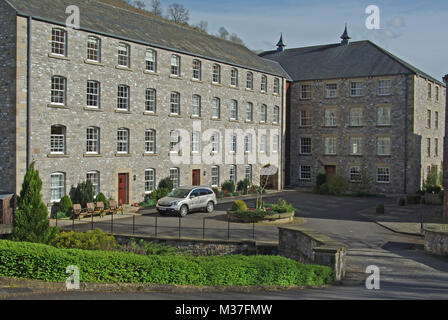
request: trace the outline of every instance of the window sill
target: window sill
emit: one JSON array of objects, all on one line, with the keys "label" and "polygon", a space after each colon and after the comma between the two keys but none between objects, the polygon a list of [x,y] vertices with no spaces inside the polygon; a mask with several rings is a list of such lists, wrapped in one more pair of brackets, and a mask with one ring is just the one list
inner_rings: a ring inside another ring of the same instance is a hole
[{"label": "window sill", "polygon": [[94,158],[103,157],[103,154],[98,154],[88,153],[84,153],[83,156],[85,158]]},{"label": "window sill", "polygon": [[160,76],[160,73],[156,71],[152,71],[144,70],[143,73],[145,74],[157,76]]},{"label": "window sill", "polygon": [[280,97],[280,94],[278,93],[273,93],[272,95],[276,97]]},{"label": "window sill", "polygon": [[335,157],[339,155],[335,154],[325,154],[322,156],[329,157]]},{"label": "window sill", "polygon": [[385,125],[378,125],[377,123],[376,127],[380,128],[384,127],[382,128],[389,128],[393,126],[391,124]]},{"label": "window sill", "polygon": [[271,123],[271,125],[276,126],[280,126],[280,123],[276,122],[272,122],[274,123]]},{"label": "window sill", "polygon": [[211,82],[213,83],[211,83],[213,86],[222,87],[224,86],[220,83]]},{"label": "window sill", "polygon": [[169,151],[168,156],[182,156],[182,152],[178,151],[180,152],[170,152]]},{"label": "window sill", "polygon": [[246,88],[245,91],[250,92],[255,92],[254,89],[250,89]]},{"label": "window sill", "polygon": [[322,128],[338,128],[338,126],[336,125],[331,126],[329,125],[323,125]]},{"label": "window sill", "polygon": [[390,155],[376,155],[377,157],[382,158],[388,158],[393,156],[389,154]]},{"label": "window sill", "polygon": [[47,57],[56,59],[60,60],[71,61],[71,58],[69,58],[65,56],[54,54],[51,53],[47,55],[49,56]]},{"label": "window sill", "polygon": [[86,111],[99,112],[103,112],[105,111],[101,108],[89,107],[87,107],[82,108]]},{"label": "window sill", "polygon": [[362,128],[366,126],[363,125],[348,125],[348,128]]},{"label": "window sill", "polygon": [[361,154],[349,154],[350,157],[356,157],[360,158],[364,156]]},{"label": "window sill", "polygon": [[267,95],[269,94],[265,91],[260,91],[260,94]]},{"label": "window sill", "polygon": [[176,114],[169,114],[168,117],[175,118],[183,118],[183,116]]},{"label": "window sill", "polygon": [[192,78],[190,81],[192,82],[199,83],[203,83],[203,81],[201,80]]},{"label": "window sill", "polygon": [[98,66],[104,67],[105,65],[102,63],[97,61],[89,60],[85,59],[84,62],[86,64]]},{"label": "window sill", "polygon": [[194,115],[190,116],[191,119],[200,120],[204,119],[200,116],[192,116]]},{"label": "window sill", "polygon": [[51,104],[51,103],[46,106],[50,108],[61,109],[70,109],[70,107],[66,105],[55,104]]},{"label": "window sill", "polygon": [[212,118],[209,120],[216,121],[222,121],[222,119],[218,118]]},{"label": "window sill", "polygon": [[239,87],[230,85],[229,88],[236,90],[240,90],[240,88]]},{"label": "window sill", "polygon": [[180,76],[174,75],[170,75],[169,78],[172,79],[178,80],[182,80],[184,79]]},{"label": "window sill", "polygon": [[47,158],[55,159],[62,158],[67,158],[71,157],[67,154],[47,154]]},{"label": "window sill", "polygon": [[133,155],[129,153],[115,153],[115,157],[132,157]]},{"label": "window sill", "polygon": [[115,69],[125,71],[133,72],[133,69],[132,69],[128,67],[117,65],[115,68]]},{"label": "window sill", "polygon": [[159,115],[159,114],[152,112],[145,111],[144,113],[143,111],[143,115],[150,116],[158,117]]},{"label": "window sill", "polygon": [[143,157],[157,157],[160,155],[157,153],[145,153],[144,152]]},{"label": "window sill", "polygon": [[115,109],[115,113],[128,114],[132,114],[132,112],[127,110]]},{"label": "window sill", "polygon": [[239,123],[241,121],[234,119],[229,119],[229,122]]},{"label": "window sill", "polygon": [[245,123],[250,124],[254,124],[255,122],[254,121],[250,121],[246,120]]}]

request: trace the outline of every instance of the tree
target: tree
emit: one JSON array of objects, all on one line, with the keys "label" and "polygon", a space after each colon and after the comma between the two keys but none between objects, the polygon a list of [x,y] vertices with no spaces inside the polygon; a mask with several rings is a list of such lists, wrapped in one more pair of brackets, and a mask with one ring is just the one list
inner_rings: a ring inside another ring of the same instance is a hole
[{"label": "tree", "polygon": [[133,4],[133,5],[139,9],[145,9],[146,7],[146,5],[143,1],[139,0],[135,0]]},{"label": "tree", "polygon": [[207,33],[208,26],[208,22],[201,20],[195,27],[201,31]]},{"label": "tree", "polygon": [[159,0],[151,0],[150,4],[150,8],[149,12],[156,16],[162,17],[163,13],[162,10],[163,12],[162,6]]},{"label": "tree", "polygon": [[230,36],[229,40],[235,43],[239,44],[244,45],[244,43],[242,39],[237,36],[238,35],[234,33],[233,32]]},{"label": "tree", "polygon": [[17,241],[22,241],[49,244],[53,241],[58,231],[58,229],[49,225],[47,208],[43,202],[41,194],[42,184],[38,171],[34,169],[34,163],[32,163],[24,178],[21,191],[17,201],[18,207],[13,222],[13,239]]},{"label": "tree", "polygon": [[74,191],[73,199],[73,203],[78,204],[79,204],[84,208],[86,207],[87,203],[92,203],[94,200],[94,193],[93,186],[91,182],[92,181],[87,180],[87,181],[79,183],[78,184],[78,185]]},{"label": "tree", "polygon": [[169,19],[176,23],[180,24],[184,24],[188,23],[189,19],[189,10],[187,9],[182,5],[177,3],[172,3],[168,8],[168,19]]},{"label": "tree", "polygon": [[218,35],[217,36],[222,39],[227,40],[229,35],[229,33],[226,28],[222,27],[220,27],[218,31]]}]

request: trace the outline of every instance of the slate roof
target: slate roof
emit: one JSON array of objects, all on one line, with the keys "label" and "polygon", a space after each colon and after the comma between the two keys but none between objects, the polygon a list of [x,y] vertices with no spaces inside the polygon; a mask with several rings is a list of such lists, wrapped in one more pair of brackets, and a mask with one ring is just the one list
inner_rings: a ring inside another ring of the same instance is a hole
[{"label": "slate roof", "polygon": [[259,56],[279,62],[294,81],[318,80],[344,78],[396,75],[399,74],[416,74],[444,86],[443,83],[388,52],[370,41],[361,41],[351,42],[347,45],[335,44],[289,49],[282,52],[274,51],[262,52]]},{"label": "slate roof", "polygon": [[147,45],[192,55],[253,70],[284,77],[290,79],[277,62],[267,62],[244,46],[186,27],[130,11],[97,1],[91,0],[0,0],[5,1],[21,16],[31,16],[36,19],[56,24],[64,25],[68,16],[65,12],[68,6],[75,5],[80,8],[80,20],[81,30],[97,33]]}]

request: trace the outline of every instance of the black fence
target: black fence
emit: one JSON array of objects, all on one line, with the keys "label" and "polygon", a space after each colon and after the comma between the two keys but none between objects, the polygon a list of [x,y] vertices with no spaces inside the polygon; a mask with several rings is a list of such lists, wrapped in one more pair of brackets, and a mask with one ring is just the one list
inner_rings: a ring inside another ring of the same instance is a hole
[{"label": "black fence", "polygon": [[172,216],[148,215],[143,216],[139,215],[120,214],[116,215],[112,214],[102,218],[100,221],[92,216],[80,220],[55,220],[55,224],[63,231],[84,231],[93,230],[97,228],[101,229],[112,234],[127,234],[144,236],[157,238],[164,237],[168,237],[181,239],[186,238],[220,240],[256,240],[257,235],[256,230],[258,226],[254,223],[234,223],[229,220],[226,215],[207,217],[189,217],[185,218]]}]

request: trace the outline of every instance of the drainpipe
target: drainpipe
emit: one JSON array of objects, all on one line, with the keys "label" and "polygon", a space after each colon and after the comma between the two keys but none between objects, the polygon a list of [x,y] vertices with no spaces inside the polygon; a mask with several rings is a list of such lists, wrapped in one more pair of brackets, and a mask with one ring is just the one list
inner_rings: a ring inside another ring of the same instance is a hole
[{"label": "drainpipe", "polygon": [[280,185],[281,190],[283,190],[285,186],[285,173],[286,175],[285,167],[284,158],[285,160],[284,154],[285,156],[285,145],[286,147],[284,129],[285,116],[285,112],[286,106],[284,105],[285,103],[285,79],[283,79],[282,82],[282,86],[281,111],[281,138],[282,144],[281,151],[282,149],[281,156],[281,168],[282,172],[281,177],[281,187]]},{"label": "drainpipe", "polygon": [[30,115],[31,111],[31,59],[32,39],[31,35],[32,31],[32,16],[28,16],[27,35],[27,108],[26,140],[27,138],[26,144],[27,162],[26,164],[27,172],[31,164],[32,159],[31,154],[31,119]]},{"label": "drainpipe", "polygon": [[[443,163],[443,177],[444,199],[444,217],[448,219],[448,124],[448,95],[446,94],[445,93],[446,98],[445,113],[445,133],[444,140]],[[443,80],[447,86],[448,84],[448,74],[444,76]]]},{"label": "drainpipe", "polygon": [[408,180],[407,176],[408,156],[408,110],[409,90],[408,75],[405,75],[405,109],[404,138],[404,193],[406,196],[407,192],[407,184]]}]

